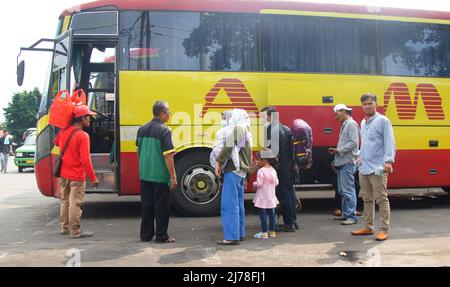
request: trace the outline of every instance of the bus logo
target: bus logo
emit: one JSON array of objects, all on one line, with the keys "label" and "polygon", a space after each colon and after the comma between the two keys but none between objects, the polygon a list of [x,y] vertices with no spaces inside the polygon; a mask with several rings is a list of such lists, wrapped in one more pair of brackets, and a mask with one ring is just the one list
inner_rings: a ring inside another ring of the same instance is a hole
[{"label": "bus logo", "polygon": [[[258,115],[259,111],[250,94],[244,84],[238,79],[222,79],[212,88],[206,96],[206,103],[203,108],[201,115],[201,119],[205,116],[209,109],[243,109],[250,113],[248,115],[253,116]],[[214,103],[215,99],[222,90],[224,90],[231,102],[227,104]]]},{"label": "bus logo", "polygon": [[411,102],[410,91],[406,84],[402,83],[392,83],[387,90],[384,96],[385,110],[386,111],[389,105],[391,97],[393,94],[399,119],[404,120],[414,120],[416,117],[417,108],[420,97],[423,102],[427,116],[429,120],[445,120],[445,115],[442,106],[442,99],[438,91],[433,84],[419,84],[416,88],[414,99]]}]

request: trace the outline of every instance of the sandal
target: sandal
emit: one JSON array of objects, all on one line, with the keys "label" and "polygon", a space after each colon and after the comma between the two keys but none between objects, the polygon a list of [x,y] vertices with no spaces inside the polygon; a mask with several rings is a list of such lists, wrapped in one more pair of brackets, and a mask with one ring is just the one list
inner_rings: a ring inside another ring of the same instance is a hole
[{"label": "sandal", "polygon": [[342,211],[339,209],[335,209],[334,214],[336,217],[341,217],[342,215]]},{"label": "sandal", "polygon": [[163,241],[156,240],[157,243],[163,244],[167,244],[176,243],[176,239],[171,237],[170,236],[167,240]]},{"label": "sandal", "polygon": [[225,245],[223,246],[230,245],[238,245],[240,244],[239,241],[232,241],[224,240],[221,240],[217,241],[217,244],[220,245]]}]

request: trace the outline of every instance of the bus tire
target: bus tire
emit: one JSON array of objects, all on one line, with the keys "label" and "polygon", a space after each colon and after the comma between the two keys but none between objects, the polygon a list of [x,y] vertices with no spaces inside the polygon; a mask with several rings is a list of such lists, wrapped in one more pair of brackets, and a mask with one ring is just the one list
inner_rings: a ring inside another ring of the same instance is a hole
[{"label": "bus tire", "polygon": [[445,192],[450,193],[450,187],[442,187],[442,188]]},{"label": "bus tire", "polygon": [[185,154],[176,160],[176,168],[178,184],[177,188],[172,194],[172,202],[173,206],[182,216],[195,217],[199,217],[216,216],[220,214],[220,205],[221,201],[220,186],[214,175],[214,171],[210,165],[209,158],[210,153],[207,151],[197,151],[199,150]]}]

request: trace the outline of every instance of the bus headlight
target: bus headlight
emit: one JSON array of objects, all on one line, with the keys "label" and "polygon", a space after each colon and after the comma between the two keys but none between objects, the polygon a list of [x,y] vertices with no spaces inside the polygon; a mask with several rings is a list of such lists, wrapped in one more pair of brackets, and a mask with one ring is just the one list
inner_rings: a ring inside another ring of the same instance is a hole
[{"label": "bus headlight", "polygon": [[23,155],[23,153],[16,153],[16,157],[22,157]]}]

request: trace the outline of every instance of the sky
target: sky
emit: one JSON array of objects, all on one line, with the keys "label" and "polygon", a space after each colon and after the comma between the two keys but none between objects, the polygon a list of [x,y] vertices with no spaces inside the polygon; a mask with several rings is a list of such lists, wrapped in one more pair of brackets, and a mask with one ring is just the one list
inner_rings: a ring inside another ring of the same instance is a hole
[{"label": "sky", "polygon": [[[14,93],[26,90],[31,90],[37,87],[42,92],[45,83],[46,73],[51,59],[50,53],[34,52],[28,52],[21,58],[26,60],[26,67],[25,80],[22,87],[17,86],[16,79],[16,62],[20,47],[28,47],[41,38],[54,38],[56,32],[58,17],[63,10],[90,1],[76,0],[21,0],[19,1],[5,1],[0,12],[0,30],[2,37],[2,43],[0,46],[0,63],[2,67],[0,71],[0,122],[4,122],[3,108],[7,106]],[[408,0],[310,0],[306,2],[349,4],[369,6],[392,7],[446,11],[450,11],[450,0],[428,0],[424,1]]]}]

